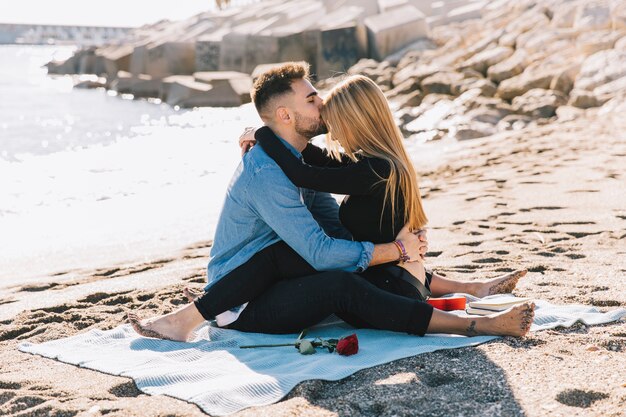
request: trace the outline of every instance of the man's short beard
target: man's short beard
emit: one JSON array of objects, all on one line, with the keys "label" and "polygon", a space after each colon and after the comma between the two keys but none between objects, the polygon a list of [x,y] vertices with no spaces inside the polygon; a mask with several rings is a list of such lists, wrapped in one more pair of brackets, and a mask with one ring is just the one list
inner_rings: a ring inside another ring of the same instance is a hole
[{"label": "man's short beard", "polygon": [[309,139],[319,135],[329,133],[326,125],[321,118],[317,119],[312,118],[303,116],[299,113],[295,111],[295,129],[297,133],[306,138]]}]

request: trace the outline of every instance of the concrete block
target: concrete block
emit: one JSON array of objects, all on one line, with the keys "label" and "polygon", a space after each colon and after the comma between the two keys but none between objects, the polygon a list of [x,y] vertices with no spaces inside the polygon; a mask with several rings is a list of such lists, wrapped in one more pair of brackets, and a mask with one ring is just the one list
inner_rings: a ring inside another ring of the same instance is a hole
[{"label": "concrete block", "polygon": [[[243,72],[245,68],[250,68],[250,72],[254,67],[254,65],[248,64],[246,60],[247,43],[262,31],[272,26],[279,18],[275,16],[271,18],[262,20],[257,20],[235,27],[231,32],[224,35],[221,45],[219,67],[219,71],[239,71]],[[276,60],[275,58],[265,62],[272,62]]]},{"label": "concrete block", "polygon": [[478,19],[482,17],[482,12],[484,8],[489,2],[486,0],[478,1],[467,4],[461,7],[456,8],[447,13],[447,15],[440,22],[440,24],[448,24],[456,22],[459,22],[471,19]]},{"label": "concrete block", "polygon": [[132,45],[125,44],[123,45],[116,45],[100,49],[96,51],[97,55],[102,57],[104,68],[104,72],[107,77],[114,78],[119,71],[129,71],[130,67],[130,58],[134,48]]},{"label": "concrete block", "polygon": [[327,11],[330,12],[346,7],[357,6],[363,9],[364,17],[376,15],[380,13],[379,4],[378,0],[322,0],[322,3]]},{"label": "concrete block", "polygon": [[109,87],[120,94],[133,94],[137,93],[141,96],[145,97],[146,92],[151,89],[156,91],[153,97],[158,97],[159,87],[158,85],[155,89],[155,84],[152,77],[146,74],[134,74],[123,71],[119,71],[115,79],[110,82]]},{"label": "concrete block", "polygon": [[[172,81],[168,89],[166,102],[171,105],[187,108],[192,107],[229,107],[238,106],[246,103],[250,101],[250,97],[249,93],[251,86],[251,79],[245,74],[241,74],[229,72],[205,72],[194,74],[194,79],[182,78]],[[211,81],[210,84],[205,81]]]},{"label": "concrete block", "polygon": [[161,84],[158,96],[158,98],[162,100],[162,102],[167,102],[167,99],[169,92],[170,87],[175,83],[179,82],[183,82],[194,81],[193,75],[172,75],[161,80]]},{"label": "concrete block", "polygon": [[423,13],[413,6],[405,6],[389,12],[366,18],[364,22],[367,29],[369,54],[374,59],[381,60],[386,56],[410,44],[420,38],[426,37],[428,33],[428,27]]},{"label": "concrete block", "polygon": [[215,71],[219,70],[221,46],[223,38],[230,30],[229,28],[221,28],[209,35],[204,36],[198,39],[195,44],[195,55],[196,59],[195,66],[196,71]]},{"label": "concrete block", "polygon": [[321,30],[317,57],[315,71],[319,79],[329,78],[338,74],[347,72],[348,69],[366,56],[367,36],[364,27],[360,25],[352,24],[354,25],[344,27]]}]

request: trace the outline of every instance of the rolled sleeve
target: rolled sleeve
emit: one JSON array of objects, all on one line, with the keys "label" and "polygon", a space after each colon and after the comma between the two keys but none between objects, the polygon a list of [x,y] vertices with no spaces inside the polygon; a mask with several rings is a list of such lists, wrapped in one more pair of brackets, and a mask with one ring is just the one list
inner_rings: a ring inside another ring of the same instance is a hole
[{"label": "rolled sleeve", "polygon": [[317,270],[343,270],[352,272],[366,268],[371,259],[374,245],[342,239],[336,239],[328,236],[317,222],[302,200],[299,190],[291,183],[278,166],[269,166],[257,172],[252,179],[247,190],[249,203],[252,209],[256,211],[259,217],[284,241]]},{"label": "rolled sleeve", "polygon": [[372,242],[359,242],[363,245],[363,250],[355,271],[349,271],[352,272],[362,272],[367,269],[371,261],[373,255],[374,245]]}]

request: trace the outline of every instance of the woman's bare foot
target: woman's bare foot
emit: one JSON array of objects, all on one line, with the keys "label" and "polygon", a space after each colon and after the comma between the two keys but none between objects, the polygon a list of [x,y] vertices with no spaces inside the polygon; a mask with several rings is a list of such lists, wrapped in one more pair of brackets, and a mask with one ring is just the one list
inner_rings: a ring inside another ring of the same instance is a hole
[{"label": "woman's bare foot", "polygon": [[197,297],[201,296],[204,292],[200,290],[193,289],[188,287],[187,287],[183,289],[183,294],[187,299],[190,302],[194,302]]},{"label": "woman's bare foot", "polygon": [[141,321],[135,313],[129,312],[127,314],[127,318],[135,331],[142,336],[146,337],[183,342],[187,340],[189,332],[181,331],[180,326],[176,326],[172,319],[170,314],[159,316]]},{"label": "woman's bare foot", "polygon": [[535,305],[534,303],[525,303],[513,307],[503,312],[484,317],[478,317],[471,319],[470,324],[466,330],[468,335],[473,335],[484,334],[491,335],[514,336],[520,337],[527,334],[533,322]]},{"label": "woman's bare foot", "polygon": [[519,280],[527,274],[528,270],[517,270],[512,272],[490,280],[485,281],[475,282],[475,290],[471,293],[481,298],[490,295],[506,293],[511,293],[516,286]]}]

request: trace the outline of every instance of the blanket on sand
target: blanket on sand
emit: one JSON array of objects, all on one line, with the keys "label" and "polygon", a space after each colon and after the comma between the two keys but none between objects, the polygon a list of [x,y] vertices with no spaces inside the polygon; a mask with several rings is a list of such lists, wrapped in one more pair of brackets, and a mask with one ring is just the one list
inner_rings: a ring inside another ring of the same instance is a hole
[{"label": "blanket on sand", "polygon": [[[309,379],[339,380],[363,369],[407,357],[438,350],[474,346],[497,338],[492,336],[471,337],[437,334],[420,337],[387,331],[364,329],[356,330],[342,322],[317,326],[309,331],[307,338],[321,337],[325,339],[338,338],[357,332],[360,348],[358,354],[347,357],[329,353],[320,349],[316,355],[300,355],[294,347],[239,349],[243,345],[277,344],[294,342],[298,335],[272,335],[241,332],[203,325],[196,330],[195,336],[191,342],[183,343],[144,338],[136,334],[128,324],[106,331],[96,329],[70,337],[38,344],[23,343],[18,346],[19,350],[106,373],[132,378],[140,390],[148,394],[163,394],[193,403],[211,415],[227,415],[248,407],[267,405],[278,401],[299,383]],[[531,331],[570,326],[579,321],[589,325],[608,323],[626,316],[626,309],[620,308],[603,314],[590,306],[556,306],[543,301],[536,301],[536,312]]]}]

